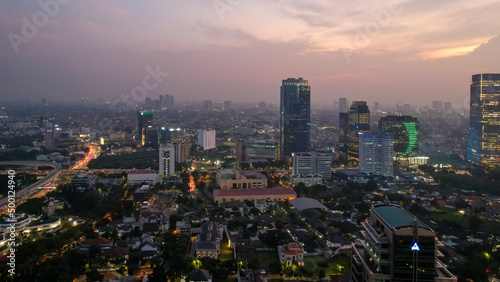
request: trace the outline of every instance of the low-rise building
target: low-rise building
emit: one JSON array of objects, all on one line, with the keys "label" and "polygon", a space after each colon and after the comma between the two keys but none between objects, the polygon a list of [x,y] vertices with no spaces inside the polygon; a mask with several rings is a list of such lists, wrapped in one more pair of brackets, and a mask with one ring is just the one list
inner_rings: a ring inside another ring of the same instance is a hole
[{"label": "low-rise building", "polygon": [[137,207],[144,208],[149,207],[152,203],[154,198],[150,189],[150,185],[143,185],[135,189],[133,196],[135,206]]},{"label": "low-rise building", "polygon": [[279,246],[278,247],[278,255],[281,263],[287,265],[287,266],[291,266],[295,263],[300,266],[304,266],[304,251],[298,244],[294,243],[288,243],[290,244],[286,244]]},{"label": "low-rise building", "polygon": [[297,196],[296,192],[292,189],[286,188],[266,188],[264,189],[247,189],[213,190],[213,194],[214,202],[236,201],[241,201],[248,200],[252,201],[256,199],[266,200],[271,201],[278,201],[291,200],[296,198]]},{"label": "low-rise building", "polygon": [[152,185],[158,183],[160,179],[159,175],[154,171],[150,170],[130,170],[127,175],[127,184],[132,185],[138,185],[144,183]]},{"label": "low-rise building", "polygon": [[63,209],[66,202],[67,201],[56,199],[51,199],[47,205],[43,207],[43,211],[49,216],[51,216],[55,215],[55,211],[61,209]]},{"label": "low-rise building", "polygon": [[220,244],[222,240],[223,233],[223,229],[215,222],[205,222],[201,228],[201,233],[197,237],[195,241],[195,248],[196,258],[200,258],[207,257],[217,259],[220,252]]},{"label": "low-rise building", "polygon": [[96,182],[96,178],[94,175],[82,173],[78,173],[71,181],[71,185],[72,184],[77,187],[88,189],[88,188],[92,188],[95,186]]},{"label": "low-rise building", "polygon": [[321,175],[317,174],[313,175],[314,174],[310,174],[308,175],[295,175],[291,177],[291,181],[293,185],[298,185],[299,183],[303,183],[304,185],[309,186],[319,185],[323,183],[323,179]]},{"label": "low-rise building", "polygon": [[222,189],[242,189],[259,188],[263,188],[267,187],[267,178],[261,173],[257,170],[248,170],[226,169],[222,169],[217,172],[216,178],[218,186]]},{"label": "low-rise building", "polygon": [[177,221],[176,224],[176,233],[179,234],[186,235],[190,235],[191,233],[191,224],[187,222],[183,221]]}]

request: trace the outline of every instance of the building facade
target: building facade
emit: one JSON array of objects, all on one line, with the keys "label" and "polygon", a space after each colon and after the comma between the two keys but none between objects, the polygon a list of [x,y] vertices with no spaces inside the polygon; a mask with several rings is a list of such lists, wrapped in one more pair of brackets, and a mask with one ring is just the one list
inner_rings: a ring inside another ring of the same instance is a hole
[{"label": "building facade", "polygon": [[161,146],[159,150],[159,175],[162,177],[168,178],[174,175],[175,173],[175,149],[173,145],[170,144],[166,146]]},{"label": "building facade", "polygon": [[288,243],[290,244],[285,244],[277,247],[278,251],[278,255],[281,263],[286,265],[287,266],[291,266],[296,263],[299,267],[304,265],[304,251],[298,244],[294,243]]},{"label": "building facade", "polygon": [[143,147],[146,143],[146,131],[148,127],[153,125],[153,112],[139,111],[137,113],[137,121],[138,127],[137,125],[138,133],[138,138],[141,144]]},{"label": "building facade", "polygon": [[306,152],[292,153],[292,176],[311,175],[321,175],[322,178],[331,178],[331,169],[332,159],[330,155],[328,154],[319,153],[315,151],[311,152]]},{"label": "building facade", "polygon": [[359,133],[359,167],[361,172],[386,176],[393,176],[393,136],[387,133]]},{"label": "building facade", "polygon": [[304,152],[309,151],[310,147],[310,97],[311,91],[307,81],[302,78],[289,78],[282,81],[280,103],[280,134],[281,154],[283,159],[289,158],[293,152]]},{"label": "building facade", "polygon": [[171,142],[174,147],[175,153],[175,162],[178,163],[185,163],[190,155],[191,145],[191,137],[188,135],[183,135],[181,136],[173,137]]},{"label": "building facade", "polygon": [[370,132],[370,111],[366,101],[353,101],[349,109],[348,114],[348,122],[349,126],[348,137],[348,161],[354,164],[358,163],[359,159],[359,132]]},{"label": "building facade", "polygon": [[248,158],[259,159],[279,160],[280,156],[280,146],[279,142],[275,141],[247,141],[247,154]]},{"label": "building facade", "polygon": [[448,281],[457,281],[456,277],[448,271],[438,258],[444,256],[437,248],[444,245],[439,242],[434,231],[400,206],[389,204],[374,205],[370,211],[370,216],[362,224],[363,230],[361,231],[362,237],[351,244],[352,248],[352,268],[351,281],[357,282],[372,281],[419,281],[426,282],[437,281],[441,282]]},{"label": "building facade", "polygon": [[388,115],[390,116],[382,117],[379,121],[379,131],[382,132],[392,134],[394,141],[394,157],[399,158],[408,158],[417,157],[419,153],[419,123],[416,117],[404,116]]},{"label": "building facade", "polygon": [[246,162],[247,160],[247,143],[245,140],[241,140],[241,139],[237,141],[236,148],[236,158],[238,165],[243,162]]},{"label": "building facade", "polygon": [[248,170],[226,169],[222,169],[217,171],[216,177],[217,185],[222,189],[240,189],[263,188],[267,188],[267,178],[261,173],[257,170]]},{"label": "building facade", "polygon": [[216,134],[215,130],[198,130],[198,145],[200,146],[205,150],[216,148]]},{"label": "building facade", "polygon": [[474,164],[487,166],[489,167],[500,166],[500,78],[500,74],[478,74],[472,76],[470,107],[470,123],[467,147],[467,159]]},{"label": "building facade", "polygon": [[223,228],[219,227],[218,223],[214,222],[207,222],[201,225],[201,233],[197,237],[194,243],[195,247],[196,258],[202,258],[206,257],[210,258],[217,259],[220,252],[220,245],[222,240],[223,232]]}]

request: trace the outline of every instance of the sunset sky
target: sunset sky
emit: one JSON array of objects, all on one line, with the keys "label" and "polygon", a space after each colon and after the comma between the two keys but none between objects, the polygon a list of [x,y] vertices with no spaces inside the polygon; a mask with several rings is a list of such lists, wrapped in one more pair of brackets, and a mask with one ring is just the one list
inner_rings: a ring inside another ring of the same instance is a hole
[{"label": "sunset sky", "polygon": [[[432,100],[451,101],[457,105],[467,104],[471,74],[486,72],[500,72],[500,1],[496,0],[331,1],[325,0],[291,0],[267,1],[259,0],[111,1],[65,1],[49,19],[30,39],[23,36],[23,18],[32,23],[34,14],[44,14],[37,1],[0,0],[0,98],[7,100],[38,100],[43,97],[53,100],[69,101],[87,97],[95,100],[102,97],[108,100],[119,97],[143,82],[147,66],[156,67],[170,74],[159,86],[147,93],[152,98],[168,93],[176,96],[176,100],[211,100],[231,99],[236,102],[278,102],[281,80],[290,77],[302,77],[309,80],[313,103],[331,104],[340,97],[394,104],[398,102],[416,104],[430,104]],[[25,39],[15,47],[11,42],[14,35]]]}]

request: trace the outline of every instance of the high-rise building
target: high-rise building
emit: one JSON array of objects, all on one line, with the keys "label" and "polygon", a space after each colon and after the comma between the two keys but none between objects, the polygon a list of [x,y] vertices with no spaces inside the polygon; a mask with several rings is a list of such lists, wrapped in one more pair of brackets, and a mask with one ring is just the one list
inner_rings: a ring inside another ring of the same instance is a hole
[{"label": "high-rise building", "polygon": [[432,104],[432,109],[435,110],[439,111],[443,110],[443,101],[433,101]]},{"label": "high-rise building", "polygon": [[411,157],[417,157],[419,152],[419,124],[418,119],[410,116],[403,116],[389,115],[380,119],[378,124],[380,132],[388,133],[392,135],[394,140],[394,156],[398,158],[402,157],[406,158]]},{"label": "high-rise building", "polygon": [[452,106],[451,102],[444,102],[444,111],[450,111],[452,110]]},{"label": "high-rise building", "polygon": [[314,151],[312,152],[302,152],[292,153],[292,175],[297,176],[314,174],[318,174],[325,178],[331,178],[331,171],[332,159],[330,155]]},{"label": "high-rise building", "polygon": [[169,103],[168,107],[169,109],[173,109],[175,106],[175,100],[174,96],[175,97],[174,95],[170,95]]},{"label": "high-rise building", "polygon": [[55,146],[55,138],[54,131],[52,127],[52,124],[48,124],[44,131],[44,145],[46,150],[53,150]]},{"label": "high-rise building", "polygon": [[351,163],[356,164],[359,159],[359,146],[358,141],[360,132],[370,132],[370,111],[366,101],[353,101],[349,109],[349,117],[348,148],[348,158]]},{"label": "high-rise building", "polygon": [[165,102],[164,95],[159,95],[159,110],[163,110],[163,106]]},{"label": "high-rise building", "polygon": [[500,74],[495,74],[487,73],[485,74],[477,74],[472,76],[470,107],[470,124],[467,147],[467,159],[473,163],[490,167],[496,166],[500,166]]},{"label": "high-rise building", "polygon": [[284,159],[290,157],[293,152],[304,152],[309,151],[310,147],[310,97],[311,91],[307,81],[302,78],[289,78],[282,81],[281,91],[280,122],[280,139],[282,158]]},{"label": "high-rise building", "polygon": [[339,151],[347,155],[348,151],[348,146],[349,140],[348,136],[349,128],[349,113],[347,112],[340,112],[339,115],[339,142],[338,147]]},{"label": "high-rise building", "polygon": [[391,134],[385,133],[361,133],[359,135],[359,166],[360,172],[385,176],[393,176],[393,138]]},{"label": "high-rise building", "polygon": [[351,281],[355,282],[374,281],[410,281],[443,282],[454,282],[458,280],[438,258],[444,255],[437,249],[444,245],[438,240],[434,231],[424,223],[400,206],[391,204],[379,204],[372,207],[370,211],[370,215],[362,224],[363,230],[361,232],[362,238],[352,243]]},{"label": "high-rise building", "polygon": [[247,142],[244,140],[238,140],[236,146],[236,159],[238,164],[242,163],[247,161]]},{"label": "high-rise building", "polygon": [[346,113],[348,112],[347,99],[345,98],[340,98],[338,103],[339,109],[339,113]]},{"label": "high-rise building", "polygon": [[173,144],[169,144],[165,146],[161,146],[159,150],[159,174],[163,177],[169,178],[175,174],[175,150]]},{"label": "high-rise building", "polygon": [[216,148],[216,134],[215,130],[198,130],[198,145],[200,146],[205,150]]},{"label": "high-rise building", "polygon": [[144,146],[146,142],[146,130],[148,127],[153,125],[153,112],[139,111],[137,112],[138,132],[138,137],[141,143],[141,146]]},{"label": "high-rise building", "polygon": [[148,126],[146,129],[144,147],[154,148],[157,149],[159,145],[159,139],[158,128],[155,126]]},{"label": "high-rise building", "polygon": [[169,107],[170,101],[170,96],[169,94],[165,94],[164,98],[161,104],[162,111],[163,110],[165,110],[171,108]]},{"label": "high-rise building", "polygon": [[378,102],[374,102],[374,111],[376,111],[380,110],[380,103]]},{"label": "high-rise building", "polygon": [[187,159],[190,155],[191,143],[191,137],[188,135],[183,135],[181,136],[173,137],[171,142],[174,147],[175,151],[175,162],[178,163],[186,163]]},{"label": "high-rise building", "polygon": [[211,111],[212,109],[212,101],[210,100],[205,100],[204,103],[204,110],[207,111]]},{"label": "high-rise building", "polygon": [[231,109],[231,100],[223,100],[221,103],[221,110],[224,111],[222,112],[227,111]]}]

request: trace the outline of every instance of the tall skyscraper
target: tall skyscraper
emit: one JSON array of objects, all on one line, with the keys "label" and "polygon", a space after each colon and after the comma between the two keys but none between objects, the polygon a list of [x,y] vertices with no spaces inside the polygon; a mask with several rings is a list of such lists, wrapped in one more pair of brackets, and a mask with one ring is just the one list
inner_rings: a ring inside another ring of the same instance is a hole
[{"label": "tall skyscraper", "polygon": [[470,107],[470,126],[467,147],[467,159],[471,162],[477,164],[491,167],[496,166],[500,166],[500,74],[495,74],[488,73],[484,74],[477,74],[472,76]]},{"label": "tall skyscraper", "polygon": [[174,95],[170,95],[169,103],[168,107],[169,109],[173,109],[175,106],[175,97]]},{"label": "tall skyscraper", "polygon": [[311,91],[307,81],[302,78],[289,78],[282,81],[281,91],[280,122],[280,139],[282,158],[292,157],[291,156],[293,152],[307,152],[310,148],[310,97]]},{"label": "tall skyscraper", "polygon": [[159,110],[163,110],[163,107],[165,102],[164,95],[159,95]]},{"label": "tall skyscraper", "polygon": [[359,146],[358,141],[360,132],[370,132],[370,111],[366,101],[353,101],[349,109],[349,121],[348,144],[348,157],[349,161],[353,164],[357,164],[359,157]]},{"label": "tall skyscraper", "polygon": [[141,143],[141,146],[144,146],[146,143],[146,131],[148,127],[153,125],[153,112],[138,111],[137,113],[138,131],[138,137]]},{"label": "tall skyscraper", "polygon": [[339,107],[339,112],[342,113],[346,113],[348,112],[347,99],[345,98],[340,98],[339,101],[338,105]]},{"label": "tall skyscraper", "polygon": [[382,132],[391,134],[394,139],[394,156],[398,158],[402,157],[404,158],[413,157],[417,157],[419,152],[419,123],[416,117],[406,116],[387,115],[389,116],[383,117],[379,120],[379,131]]},{"label": "tall skyscraper", "polygon": [[221,103],[221,110],[223,111],[227,111],[231,109],[231,100],[223,100]]},{"label": "tall skyscraper", "polygon": [[145,137],[145,141],[143,145],[144,147],[148,147],[157,149],[159,145],[159,139],[158,128],[155,126],[149,125],[146,129]]},{"label": "tall skyscraper", "polygon": [[161,146],[159,150],[159,174],[163,177],[169,178],[175,174],[175,152],[174,148],[175,147],[170,144],[166,145],[168,146]]},{"label": "tall skyscraper", "polygon": [[453,275],[439,259],[441,254],[438,249],[443,244],[439,242],[434,231],[424,223],[400,206],[391,204],[381,204],[373,206],[370,210],[370,215],[362,224],[363,229],[361,238],[352,244],[352,268],[351,281],[357,282],[372,281],[424,281],[429,282],[442,281],[456,282],[457,278]]},{"label": "tall skyscraper", "polygon": [[175,159],[176,163],[185,163],[190,155],[191,143],[191,137],[188,135],[183,135],[181,136],[177,136],[172,138],[172,143],[174,147],[175,151]]},{"label": "tall skyscraper", "polygon": [[359,133],[359,166],[360,172],[385,176],[393,176],[393,136],[387,133]]},{"label": "tall skyscraper", "polygon": [[45,127],[44,134],[44,145],[46,150],[53,150],[55,146],[55,137],[53,128],[51,123],[50,123]]},{"label": "tall skyscraper", "polygon": [[205,100],[204,103],[204,110],[207,111],[211,111],[212,109],[212,101],[210,100]]},{"label": "tall skyscraper", "polygon": [[237,141],[236,148],[236,158],[238,165],[243,162],[246,162],[247,160],[247,144],[246,140],[241,140],[241,139]]},{"label": "tall skyscraper", "polygon": [[348,137],[349,127],[349,116],[348,112],[340,112],[339,115],[339,142],[338,147],[339,151],[346,155],[347,155],[348,151],[348,145],[349,141]]}]

